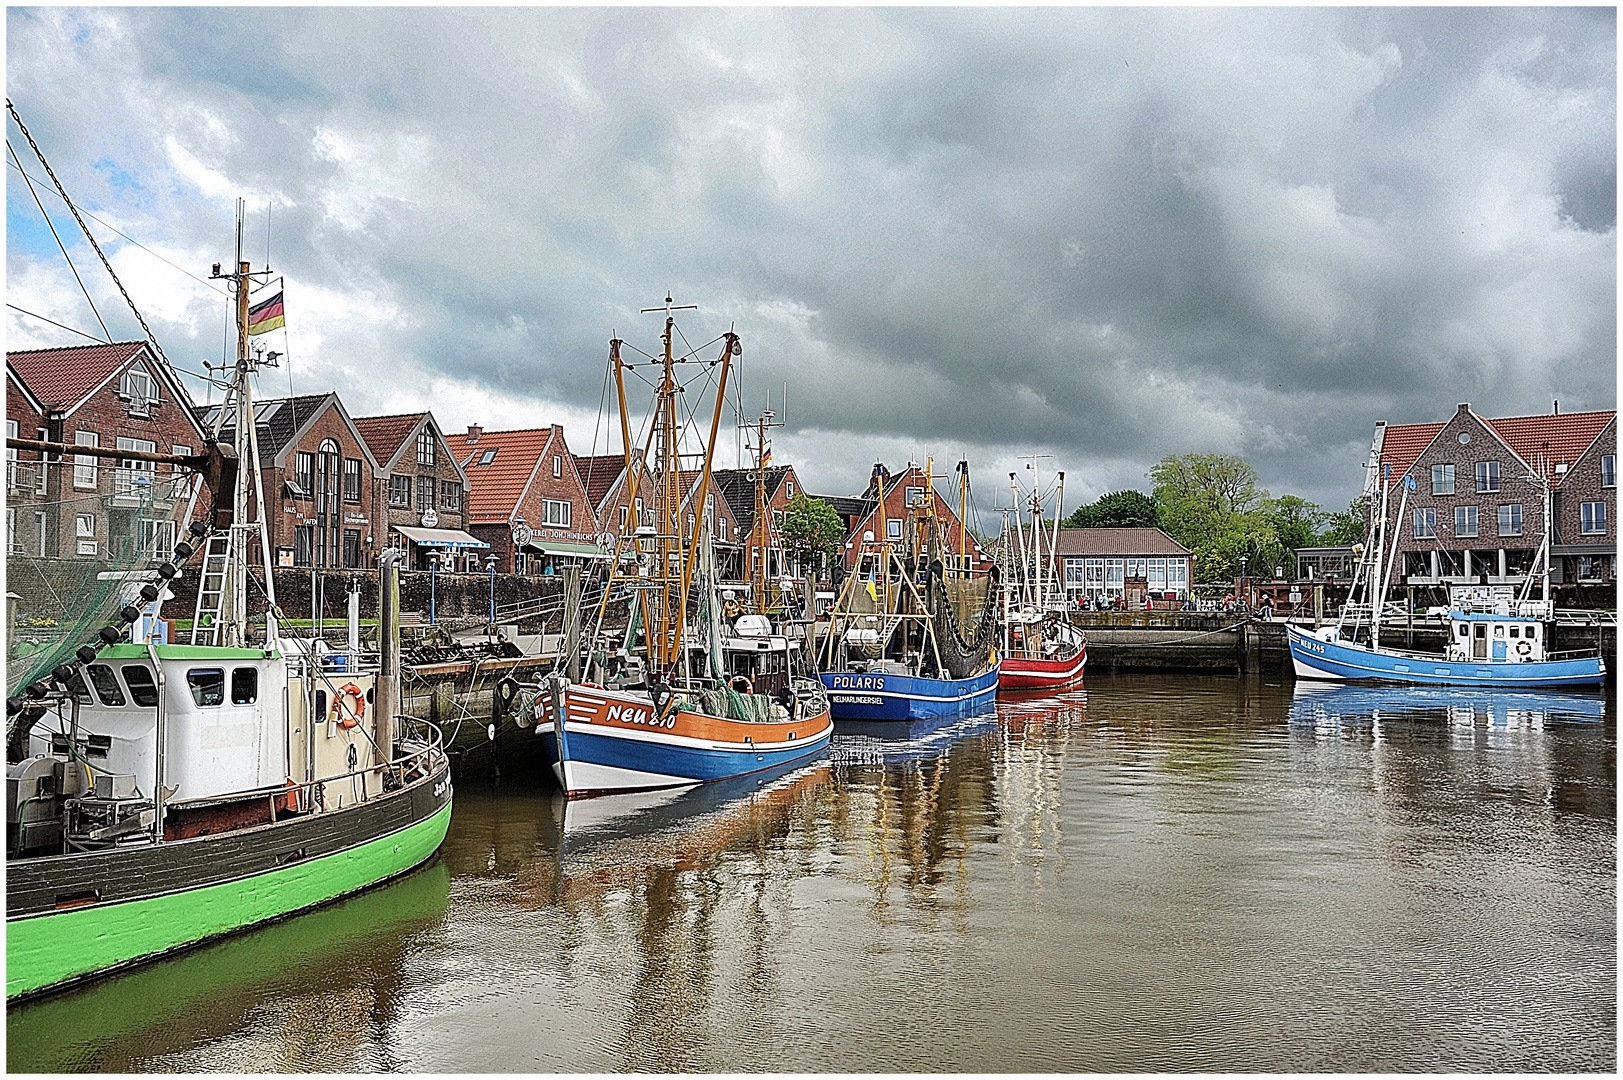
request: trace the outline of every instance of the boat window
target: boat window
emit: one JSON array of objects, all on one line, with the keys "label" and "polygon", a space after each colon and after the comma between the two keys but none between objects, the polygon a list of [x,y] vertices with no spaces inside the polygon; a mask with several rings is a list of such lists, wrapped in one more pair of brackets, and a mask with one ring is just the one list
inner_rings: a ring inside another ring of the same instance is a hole
[{"label": "boat window", "polygon": [[224,700],[224,669],[192,669],[187,672],[187,682],[195,703],[201,707],[212,707],[221,705]]},{"label": "boat window", "polygon": [[1530,638],[1534,638],[1537,636],[1536,631],[1536,624],[1534,625],[1530,625],[1526,627],[1526,636]]},{"label": "boat window", "polygon": [[231,700],[233,705],[246,705],[256,703],[257,697],[258,669],[251,667],[233,668],[231,684]]},{"label": "boat window", "polygon": [[124,706],[125,698],[111,668],[103,663],[88,666],[88,672],[97,695],[105,706]]},{"label": "boat window", "polygon": [[1459,624],[1456,628],[1459,636],[1464,638],[1469,636],[1469,628],[1468,624]]},{"label": "boat window", "polygon": [[314,695],[314,715],[319,720],[323,720],[327,719],[327,695],[325,690],[317,689]]},{"label": "boat window", "polygon": [[155,707],[158,703],[158,691],[151,670],[142,665],[127,665],[122,668],[124,680],[128,687],[132,699],[138,707]]},{"label": "boat window", "polygon": [[79,704],[84,705],[94,704],[94,700],[79,673],[75,670],[71,675],[67,684],[70,691]]},{"label": "boat window", "polygon": [[1520,628],[1517,626],[1511,626],[1509,629],[1509,637],[1514,638],[1519,637],[1519,632]]},{"label": "boat window", "polygon": [[1493,628],[1493,635],[1501,638],[1505,636],[1505,627],[1502,625],[1495,625]]}]

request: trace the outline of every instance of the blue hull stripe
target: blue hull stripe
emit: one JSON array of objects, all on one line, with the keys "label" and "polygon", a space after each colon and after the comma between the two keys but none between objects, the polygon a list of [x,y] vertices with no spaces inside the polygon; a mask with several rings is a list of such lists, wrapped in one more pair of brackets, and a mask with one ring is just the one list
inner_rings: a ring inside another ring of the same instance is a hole
[{"label": "blue hull stripe", "polygon": [[[622,736],[605,736],[583,731],[579,725],[570,725],[566,733],[570,761],[605,767],[672,777],[681,782],[710,782],[788,764],[825,751],[832,736],[832,725],[817,736],[781,749],[721,750],[644,741]],[[550,761],[557,761],[556,739],[549,727],[541,731],[544,752]]]},{"label": "blue hull stripe", "polygon": [[823,673],[820,678],[829,692],[831,712],[835,720],[906,721],[973,713],[989,707],[995,696],[999,671],[995,668],[966,680],[943,680],[891,674]]},{"label": "blue hull stripe", "polygon": [[1359,680],[1380,680],[1435,685],[1484,686],[1595,686],[1604,683],[1605,669],[1599,657],[1557,661],[1509,662],[1462,662],[1408,654],[1394,654],[1318,639],[1287,625],[1287,637],[1295,671],[1299,677]]}]

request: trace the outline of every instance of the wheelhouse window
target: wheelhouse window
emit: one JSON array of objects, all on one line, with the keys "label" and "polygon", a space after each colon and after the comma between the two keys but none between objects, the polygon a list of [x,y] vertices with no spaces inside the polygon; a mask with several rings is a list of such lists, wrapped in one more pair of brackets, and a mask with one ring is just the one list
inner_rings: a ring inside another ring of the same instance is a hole
[{"label": "wheelhouse window", "polygon": [[1519,503],[1502,505],[1498,506],[1498,536],[1518,536],[1522,534],[1522,508]]},{"label": "wheelhouse window", "polygon": [[231,680],[231,701],[233,705],[248,705],[257,702],[258,670],[252,667],[233,668]]},{"label": "wheelhouse window", "polygon": [[191,669],[187,671],[186,680],[195,704],[201,707],[217,707],[224,703],[225,676],[224,669]]},{"label": "wheelhouse window", "polygon": [[122,673],[132,699],[138,707],[156,707],[158,700],[158,692],[151,671],[143,665],[127,665],[122,668]]},{"label": "wheelhouse window", "polygon": [[1432,495],[1451,495],[1455,493],[1455,466],[1451,463],[1444,463],[1431,465],[1432,483]]},{"label": "wheelhouse window", "polygon": [[1495,461],[1476,462],[1476,491],[1479,493],[1496,492],[1500,490],[1500,472],[1499,463]]},{"label": "wheelhouse window", "polygon": [[126,701],[125,697],[111,667],[104,664],[94,664],[87,668],[91,683],[102,703],[107,706],[116,707],[123,706]]}]

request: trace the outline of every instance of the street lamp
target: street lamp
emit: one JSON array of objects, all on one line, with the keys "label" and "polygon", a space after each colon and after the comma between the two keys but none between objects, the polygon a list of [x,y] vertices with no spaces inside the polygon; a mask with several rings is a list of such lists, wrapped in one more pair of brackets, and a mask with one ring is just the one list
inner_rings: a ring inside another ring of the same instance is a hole
[{"label": "street lamp", "polygon": [[430,624],[434,625],[436,621],[436,571],[439,560],[439,552],[431,549],[428,554],[431,580]]},{"label": "street lamp", "polygon": [[497,556],[492,552],[486,556],[485,563],[490,579],[489,618],[490,625],[494,628],[496,611],[495,604],[495,591]]}]

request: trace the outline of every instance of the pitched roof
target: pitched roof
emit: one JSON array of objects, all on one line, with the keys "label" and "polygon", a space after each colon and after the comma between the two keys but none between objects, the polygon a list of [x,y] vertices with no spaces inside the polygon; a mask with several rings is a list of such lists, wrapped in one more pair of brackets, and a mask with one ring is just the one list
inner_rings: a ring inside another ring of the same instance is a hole
[{"label": "pitched roof", "polygon": [[410,414],[398,414],[368,417],[354,417],[353,423],[380,463],[385,465],[392,460],[404,442],[428,414],[426,411]]},{"label": "pitched roof", "polygon": [[[1504,440],[1522,460],[1535,468],[1542,454],[1546,462],[1547,475],[1553,486],[1558,486],[1564,475],[1553,471],[1557,462],[1575,463],[1617,413],[1613,410],[1580,413],[1548,414],[1502,418],[1477,417]],[[1394,478],[1406,473],[1444,427],[1443,423],[1387,425],[1380,458],[1391,465]]]},{"label": "pitched roof", "polygon": [[76,404],[133,357],[147,348],[146,341],[127,341],[108,344],[27,350],[7,353],[7,362],[30,392],[48,409],[64,409]]},{"label": "pitched roof", "polygon": [[624,471],[624,453],[593,456],[572,455],[575,467],[587,492],[588,500],[595,510],[601,510],[603,502]]},{"label": "pitched roof", "polygon": [[1056,554],[1075,556],[1131,556],[1189,555],[1189,549],[1178,543],[1158,528],[1065,528],[1061,527],[1055,547]]},{"label": "pitched roof", "polygon": [[[727,470],[713,470],[712,476],[716,486],[726,500],[733,517],[739,529],[747,533],[753,529],[755,505],[755,469],[731,469]],[[775,466],[764,469],[766,497],[769,502],[775,495],[784,478],[791,470],[791,466]]]},{"label": "pitched roof", "polygon": [[[483,431],[475,442],[470,443],[466,433],[448,436],[447,440],[467,477],[469,492],[467,511],[469,524],[505,522],[515,509],[553,433],[552,427],[505,431]],[[481,464],[488,451],[495,451],[488,463]]]},{"label": "pitched roof", "polygon": [[[254,403],[256,436],[262,465],[267,465],[292,441],[299,430],[337,395],[330,393],[258,401]],[[209,406],[195,406],[194,414],[206,433],[211,431],[214,420],[222,406],[216,404]],[[221,430],[219,441],[223,444],[230,444],[235,438],[234,410]]]}]

